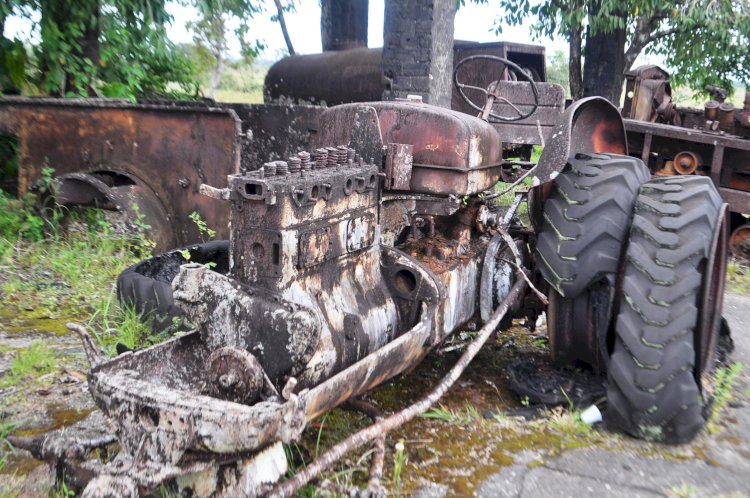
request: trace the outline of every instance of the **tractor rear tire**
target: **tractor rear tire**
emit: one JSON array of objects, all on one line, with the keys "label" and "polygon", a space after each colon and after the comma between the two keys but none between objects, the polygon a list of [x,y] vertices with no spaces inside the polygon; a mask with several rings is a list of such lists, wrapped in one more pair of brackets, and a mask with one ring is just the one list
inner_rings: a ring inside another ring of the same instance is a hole
[{"label": "tractor rear tire", "polygon": [[[117,296],[121,304],[132,307],[144,319],[153,318],[152,327],[156,333],[164,331],[184,321],[184,312],[174,304],[171,283],[179,271],[180,266],[189,262],[204,264],[215,264],[214,271],[227,274],[229,265],[229,243],[226,239],[188,246],[182,249],[177,249],[146,259],[124,270],[117,278]],[[190,254],[189,261],[183,254]]]},{"label": "tractor rear tire", "polygon": [[711,350],[715,348],[723,291],[724,245],[718,242],[724,234],[722,201],[710,179],[697,176],[653,178],[642,186],[636,204],[625,261],[621,295],[615,327],[615,342],[608,370],[607,407],[606,419],[610,427],[637,437],[681,444],[690,440],[706,423],[701,385],[702,370],[710,363]]},{"label": "tractor rear tire", "polygon": [[640,185],[650,178],[650,172],[640,159],[610,154],[578,154],[569,160],[565,169],[555,180],[555,189],[544,205],[544,223],[536,244],[541,272],[547,282],[564,298],[574,298],[584,292],[592,283],[617,272],[623,244],[629,229],[633,206]]},{"label": "tractor rear tire", "polygon": [[625,239],[629,230],[633,207],[641,184],[650,178],[649,169],[638,159],[625,156],[598,154],[589,155],[579,154],[570,159],[567,167],[554,182],[555,189],[544,204],[544,220],[537,244],[541,272],[550,285],[547,324],[550,352],[554,363],[559,366],[583,363],[592,367],[594,371],[605,372],[608,358],[607,339],[614,298],[615,278],[619,268]]}]

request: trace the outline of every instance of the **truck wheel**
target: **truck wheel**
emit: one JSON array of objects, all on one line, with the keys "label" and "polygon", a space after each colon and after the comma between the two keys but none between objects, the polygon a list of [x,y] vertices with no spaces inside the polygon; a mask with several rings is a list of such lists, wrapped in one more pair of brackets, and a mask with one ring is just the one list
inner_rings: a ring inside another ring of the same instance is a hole
[{"label": "truck wheel", "polygon": [[590,365],[595,371],[604,372],[607,355],[607,337],[612,310],[615,281],[639,186],[651,176],[640,159],[608,154],[578,155],[569,160],[568,166],[554,181],[555,188],[544,204],[543,224],[537,243],[541,273],[550,284],[547,324],[550,350],[553,362],[559,366],[581,362]]},{"label": "truck wheel", "polygon": [[544,222],[537,241],[537,249],[541,272],[547,282],[563,297],[573,298],[581,294],[589,285],[605,276],[617,273],[623,242],[629,229],[633,205],[640,185],[651,177],[647,168],[638,158],[609,154],[578,154],[569,160],[565,169],[555,180],[555,189],[544,204]]},{"label": "truck wheel", "polygon": [[610,427],[639,437],[673,443],[688,442],[705,424],[701,383],[704,370],[710,369],[719,331],[726,258],[724,206],[710,178],[686,176],[654,179],[642,186],[636,203],[626,256],[613,353],[609,366],[607,421]]},{"label": "truck wheel", "polygon": [[153,330],[158,333],[167,329],[184,317],[182,310],[174,305],[171,284],[181,265],[188,262],[183,253],[188,250],[190,257],[188,261],[203,264],[215,264],[214,271],[227,274],[229,267],[229,240],[219,240],[207,243],[188,246],[182,249],[176,249],[144,260],[124,270],[117,278],[117,295],[120,303],[132,307],[145,319],[153,317]]}]

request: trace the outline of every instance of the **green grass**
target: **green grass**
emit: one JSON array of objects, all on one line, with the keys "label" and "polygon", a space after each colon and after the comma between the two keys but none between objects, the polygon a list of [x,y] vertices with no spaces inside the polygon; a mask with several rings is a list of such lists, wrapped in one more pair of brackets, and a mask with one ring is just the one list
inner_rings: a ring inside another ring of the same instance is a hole
[{"label": "green grass", "polygon": [[468,404],[462,409],[452,410],[442,405],[432,408],[424,413],[419,415],[420,418],[440,420],[449,423],[459,425],[465,425],[477,420],[482,421],[483,417],[475,406]]},{"label": "green grass", "polygon": [[714,433],[718,432],[721,413],[729,402],[734,398],[734,385],[742,370],[742,363],[736,362],[727,368],[719,368],[716,373],[713,395],[713,402],[711,408],[711,413],[709,418],[708,427],[709,432]]},{"label": "green grass", "polygon": [[21,350],[15,354],[10,370],[0,381],[0,387],[6,387],[15,385],[23,380],[31,378],[36,378],[40,376],[54,371],[56,364],[56,355],[47,347],[43,341],[37,340],[31,344],[28,348]]},{"label": "green grass", "polygon": [[731,257],[727,263],[726,284],[726,289],[731,292],[746,295],[750,294],[750,268],[746,263],[742,263]]},{"label": "green grass", "polygon": [[117,301],[115,292],[111,291],[106,300],[99,301],[99,307],[91,316],[87,322],[87,327],[107,355],[112,356],[117,354],[116,347],[118,343],[132,349],[154,345],[169,338],[170,334],[166,331],[155,335],[152,329],[152,317],[145,317],[137,312],[133,307],[120,305]]},{"label": "green grass", "polygon": [[[84,321],[110,355],[114,350],[114,345],[119,342],[131,348],[150,344],[165,337],[152,337],[149,328],[133,310],[120,308],[115,298],[115,284],[117,276],[128,266],[148,256],[154,245],[142,235],[148,227],[138,218],[126,223],[110,213],[99,210],[67,211],[54,203],[41,210],[37,201],[26,199],[20,201],[0,194],[0,293],[7,297],[4,303],[6,309],[20,313],[30,319],[63,317],[67,320]],[[30,354],[39,354],[41,350],[37,347]]]}]

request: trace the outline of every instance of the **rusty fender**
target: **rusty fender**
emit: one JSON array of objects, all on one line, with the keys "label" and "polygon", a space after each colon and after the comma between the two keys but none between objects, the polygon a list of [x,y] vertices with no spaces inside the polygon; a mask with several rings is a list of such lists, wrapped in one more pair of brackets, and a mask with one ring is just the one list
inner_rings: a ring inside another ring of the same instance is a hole
[{"label": "rusty fender", "polygon": [[627,141],[623,121],[617,109],[606,99],[599,97],[589,97],[575,102],[562,114],[554,128],[549,141],[543,149],[533,180],[533,185],[537,186],[554,179],[564,168],[571,153],[602,153],[627,154]]}]

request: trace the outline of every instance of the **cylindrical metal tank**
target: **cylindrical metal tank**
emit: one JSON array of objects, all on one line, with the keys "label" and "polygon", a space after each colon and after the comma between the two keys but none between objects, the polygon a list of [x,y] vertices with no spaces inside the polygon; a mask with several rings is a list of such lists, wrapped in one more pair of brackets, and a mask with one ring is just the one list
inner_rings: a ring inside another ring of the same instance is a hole
[{"label": "cylindrical metal tank", "polygon": [[316,54],[298,55],[283,58],[270,68],[264,81],[264,98],[266,102],[273,102],[286,97],[293,103],[306,103],[336,105],[345,103],[381,100],[388,83],[383,74],[382,63],[382,48],[360,48],[344,51],[333,51]]}]

